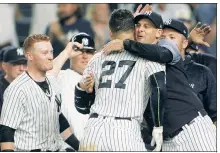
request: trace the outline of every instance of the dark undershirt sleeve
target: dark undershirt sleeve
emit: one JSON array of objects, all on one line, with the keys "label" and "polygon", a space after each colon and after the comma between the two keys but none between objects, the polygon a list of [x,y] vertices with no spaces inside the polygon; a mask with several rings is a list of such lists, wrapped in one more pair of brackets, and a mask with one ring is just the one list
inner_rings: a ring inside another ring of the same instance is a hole
[{"label": "dark undershirt sleeve", "polygon": [[[15,129],[9,127],[4,125],[0,125],[0,142],[2,143],[6,142],[10,142],[14,143],[14,139]],[[10,149],[4,149],[6,150],[1,150],[4,151],[14,151]]]},{"label": "dark undershirt sleeve", "polygon": [[81,89],[77,86],[79,85],[76,85],[75,90],[75,106],[78,112],[84,114],[89,114],[90,112],[90,108],[93,103],[94,103],[95,97],[95,90],[94,88],[92,93],[88,93],[85,91],[79,90]]},{"label": "dark undershirt sleeve", "polygon": [[165,101],[167,97],[166,92],[165,77],[165,73],[163,72],[159,72],[152,74],[150,77],[151,84],[152,88],[152,93],[150,102],[152,117],[154,124],[155,128],[156,127],[162,126],[164,110],[163,107]]},{"label": "dark undershirt sleeve", "polygon": [[132,54],[143,58],[152,61],[162,63],[167,63],[172,65],[176,63],[180,60],[181,56],[176,45],[170,41],[163,39],[158,42],[158,44],[147,44],[141,43],[131,40],[127,40],[124,40],[124,49],[131,53]]}]

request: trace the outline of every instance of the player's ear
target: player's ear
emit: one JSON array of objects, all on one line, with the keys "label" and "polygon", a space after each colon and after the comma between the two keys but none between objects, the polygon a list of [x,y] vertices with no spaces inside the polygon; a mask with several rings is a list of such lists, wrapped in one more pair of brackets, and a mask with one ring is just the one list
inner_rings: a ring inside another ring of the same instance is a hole
[{"label": "player's ear", "polygon": [[2,64],[2,69],[5,73],[7,69],[7,64],[4,62],[0,63]]},{"label": "player's ear", "polygon": [[182,48],[185,50],[187,48],[188,44],[188,40],[186,39],[184,39],[183,42]]},{"label": "player's ear", "polygon": [[26,59],[30,61],[33,60],[33,55],[32,57],[31,51],[26,51],[25,53],[25,57],[28,58]]},{"label": "player's ear", "polygon": [[163,32],[163,30],[161,29],[157,29],[156,35],[156,39],[159,39],[161,36]]},{"label": "player's ear", "polygon": [[110,39],[113,40],[114,38],[112,31],[110,29]]}]

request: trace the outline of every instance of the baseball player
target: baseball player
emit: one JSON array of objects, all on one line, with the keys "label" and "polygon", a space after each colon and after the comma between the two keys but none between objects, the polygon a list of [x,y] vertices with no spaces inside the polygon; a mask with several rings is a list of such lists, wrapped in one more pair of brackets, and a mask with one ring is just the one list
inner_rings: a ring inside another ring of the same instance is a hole
[{"label": "baseball player", "polygon": [[[182,150],[201,151],[216,151],[216,128],[212,122],[212,121],[205,111],[204,112],[206,113],[201,113],[199,110],[199,115],[195,116],[189,113],[188,115],[192,115],[194,118],[188,123],[186,123],[178,132],[180,133],[174,138],[177,140],[172,140],[168,139],[165,143],[163,147],[164,147],[164,150],[170,150],[166,148],[169,148],[170,144],[174,144],[181,139],[185,139],[186,143],[188,138],[190,139],[190,144],[182,144],[183,146]],[[188,33],[187,29],[182,22],[172,19],[170,21],[165,23],[164,31],[162,37],[176,41],[180,50],[181,53],[185,52],[184,48],[180,47],[183,46],[187,45],[187,41],[186,40],[188,37]],[[197,104],[194,107],[201,110],[202,107]],[[214,111],[216,117],[216,108],[214,108],[213,113]],[[216,104],[213,106],[216,107]],[[211,114],[212,116],[213,118],[213,114]],[[173,39],[171,38],[174,37]],[[199,128],[200,130],[197,129]]]},{"label": "baseball player", "polygon": [[[161,148],[162,142],[162,133],[163,131],[162,124],[163,112],[162,114],[163,101],[165,97],[165,80],[164,67],[157,63],[146,61],[141,58],[137,58],[125,51],[125,52],[119,55],[113,54],[109,56],[105,56],[102,52],[95,55],[89,63],[84,72],[85,78],[90,72],[94,75],[95,81],[95,89],[96,95],[94,103],[91,107],[90,112],[90,117],[86,125],[83,138],[80,143],[80,151],[146,151],[145,146],[141,137],[140,127],[143,117],[143,111],[147,105],[148,99],[152,92],[154,92],[151,103],[155,126],[153,132],[153,138],[156,138],[157,150],[158,152]],[[127,10],[120,9],[122,10],[115,10],[111,15],[109,23],[111,31],[111,38],[114,39],[118,38],[123,39],[133,39],[134,27],[133,15]],[[75,96],[76,97],[75,106],[81,111],[87,108],[83,108],[84,103],[79,102],[81,97],[77,97],[77,92],[81,92],[79,88],[84,83],[84,78],[79,86]]]},{"label": "baseball player", "polygon": [[[35,34],[27,37],[24,42],[24,50],[27,60],[28,70],[24,72],[11,83],[4,93],[4,101],[0,120],[1,140],[1,151],[63,151],[69,147],[66,143],[68,144],[77,150],[78,145],[74,138],[68,123],[62,113],[60,112],[61,100],[60,88],[56,79],[52,76],[46,75],[46,71],[53,69],[53,55],[52,53],[53,49],[48,36],[40,34]],[[69,43],[65,49],[68,50],[72,50],[72,43]],[[75,151],[72,148],[71,151]]]},{"label": "baseball player", "polygon": [[[150,45],[138,43],[131,40],[124,40],[124,48],[132,53],[141,57],[155,61],[161,61],[162,57],[164,59],[162,55],[166,55],[168,56],[173,54],[173,61],[171,57],[167,59],[166,70],[167,78],[166,76],[168,97],[165,106],[164,129],[164,140],[163,151],[216,151],[216,129],[212,123],[210,118],[205,111],[201,101],[199,100],[190,87],[184,70],[182,61],[180,57],[180,53],[176,52],[174,55],[173,52],[169,52],[162,47],[155,45]],[[180,51],[185,50],[188,44],[187,40],[188,34],[187,28],[180,22],[175,20],[171,20],[168,22],[166,22],[165,28],[164,37],[174,41],[177,45]],[[157,22],[156,16],[152,14],[145,14],[139,15],[135,17],[136,23],[138,23],[145,18],[149,20],[154,23],[158,23]],[[118,45],[116,44],[106,45],[113,50],[121,49],[118,47],[112,47]],[[142,36],[142,30],[138,29],[136,36]],[[140,37],[139,41],[145,38]],[[149,43],[150,42],[145,41],[145,43]]]},{"label": "baseball player", "polygon": [[2,99],[0,102],[0,113],[1,111],[1,110],[3,102],[3,94],[5,90],[13,80],[17,77],[27,69],[27,61],[25,57],[22,49],[21,48],[17,48],[12,46],[9,46],[2,49],[4,53],[3,56],[2,63],[2,67],[5,73],[5,75],[1,77],[0,78],[0,86],[2,93]]},{"label": "baseball player", "polygon": [[[61,111],[67,119],[70,125],[73,132],[76,136],[79,141],[82,138],[85,125],[88,119],[89,115],[79,113],[76,109],[72,97],[74,94],[75,87],[77,83],[81,80],[83,72],[87,65],[89,60],[92,58],[95,52],[95,46],[94,41],[91,36],[85,33],[78,33],[71,38],[71,42],[72,42],[79,48],[74,51],[69,53],[64,50],[64,52],[59,55],[54,61],[54,66],[53,70],[47,72],[56,76],[58,80],[58,82],[61,86],[61,99],[62,97]],[[66,70],[60,70],[62,66],[62,63],[66,63],[64,62],[69,58],[70,60],[70,68]],[[62,56],[62,54],[67,55],[69,56]]]}]

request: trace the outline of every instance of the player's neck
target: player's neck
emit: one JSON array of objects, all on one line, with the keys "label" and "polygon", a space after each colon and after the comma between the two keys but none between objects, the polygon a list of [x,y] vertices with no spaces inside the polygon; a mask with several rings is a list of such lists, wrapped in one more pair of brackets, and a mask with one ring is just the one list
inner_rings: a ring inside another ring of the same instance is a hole
[{"label": "player's neck", "polygon": [[124,39],[134,40],[134,34],[132,33],[119,33],[121,34],[117,34],[114,38],[115,39],[126,40]]},{"label": "player's neck", "polygon": [[28,68],[27,72],[31,77],[34,81],[40,82],[45,81],[46,77],[46,72],[35,70],[37,69]]},{"label": "player's neck", "polygon": [[5,75],[4,79],[5,77],[5,81],[6,79],[10,84],[14,79],[8,75]]},{"label": "player's neck", "polygon": [[183,50],[181,51],[180,52],[183,60],[185,60],[185,51]]},{"label": "player's neck", "polygon": [[157,44],[158,42],[158,40],[156,39],[151,43],[153,44]]}]

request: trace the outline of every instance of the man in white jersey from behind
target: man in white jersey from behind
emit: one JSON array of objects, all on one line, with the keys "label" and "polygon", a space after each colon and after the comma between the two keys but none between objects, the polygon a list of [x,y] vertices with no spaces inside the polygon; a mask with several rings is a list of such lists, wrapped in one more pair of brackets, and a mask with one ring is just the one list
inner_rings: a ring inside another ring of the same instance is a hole
[{"label": "man in white jersey from behind", "polygon": [[[96,95],[94,103],[91,106],[90,113],[90,117],[86,125],[83,138],[80,143],[80,151],[146,151],[145,146],[141,137],[141,133],[140,124],[143,119],[143,113],[148,103],[149,96],[154,92],[151,102],[152,113],[154,117],[155,125],[153,132],[153,137],[155,138],[157,146],[156,151],[161,150],[162,140],[162,133],[163,129],[162,124],[163,113],[162,110],[166,92],[165,89],[165,67],[157,63],[148,61],[141,58],[137,58],[126,51],[121,54],[114,54],[107,56],[103,54],[103,52],[96,54],[89,63],[83,74],[85,77],[91,73],[94,77],[95,81],[95,89]],[[120,10],[115,10],[111,15],[109,23],[111,39],[134,39],[134,30],[135,26],[133,16],[130,11],[122,9]],[[80,100],[81,96],[77,101],[77,95],[75,95],[76,100],[75,103],[77,110],[83,112],[86,108],[82,108],[86,105]],[[76,92],[84,92],[80,88],[85,79],[83,79],[77,88]]]}]

